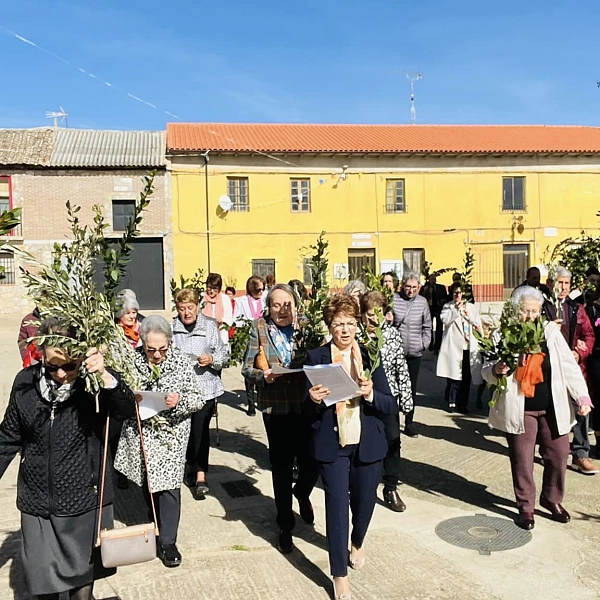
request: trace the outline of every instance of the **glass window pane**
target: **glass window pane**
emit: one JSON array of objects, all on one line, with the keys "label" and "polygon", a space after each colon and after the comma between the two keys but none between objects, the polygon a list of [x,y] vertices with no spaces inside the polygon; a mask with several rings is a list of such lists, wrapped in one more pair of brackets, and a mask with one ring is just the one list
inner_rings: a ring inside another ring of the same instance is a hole
[{"label": "glass window pane", "polygon": [[514,206],[513,199],[513,178],[503,178],[503,210],[512,210]]},{"label": "glass window pane", "polygon": [[522,210],[524,207],[524,177],[516,177],[513,180],[514,184],[513,188],[514,192],[513,201],[513,205],[514,209],[518,210]]}]

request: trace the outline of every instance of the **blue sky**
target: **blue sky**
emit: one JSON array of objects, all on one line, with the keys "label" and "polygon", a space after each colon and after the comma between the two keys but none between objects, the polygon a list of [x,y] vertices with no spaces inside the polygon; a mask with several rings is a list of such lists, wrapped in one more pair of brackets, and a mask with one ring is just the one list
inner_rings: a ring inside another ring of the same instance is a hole
[{"label": "blue sky", "polygon": [[[172,118],[162,111],[170,111],[184,121],[410,123],[409,83],[401,71],[423,72],[423,79],[416,84],[417,123],[528,123],[600,125],[600,34],[600,3],[596,0],[574,2],[529,0],[496,2],[432,0],[306,0],[298,2],[230,0],[221,2],[136,0],[65,1],[21,0],[4,4],[0,24],[0,51],[4,84],[0,98],[0,127],[35,127],[51,123],[43,115],[62,106],[69,112],[69,127],[128,129],[162,129]],[[18,39],[6,29],[65,59],[66,63]],[[79,67],[110,83],[112,88],[79,72]],[[159,107],[154,109],[127,96],[126,91]]]}]

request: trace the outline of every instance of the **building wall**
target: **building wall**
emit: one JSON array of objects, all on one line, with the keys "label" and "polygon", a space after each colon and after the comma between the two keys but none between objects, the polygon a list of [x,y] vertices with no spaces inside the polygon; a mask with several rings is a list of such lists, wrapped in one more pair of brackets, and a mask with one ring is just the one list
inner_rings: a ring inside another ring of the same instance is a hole
[{"label": "building wall", "polygon": [[[83,225],[92,223],[93,216],[92,205],[99,205],[108,225],[107,236],[120,237],[121,233],[112,231],[112,200],[136,200],[144,186],[143,178],[147,172],[143,170],[115,170],[107,171],[36,169],[27,170],[19,169],[6,170],[0,167],[0,176],[10,176],[11,180],[13,206],[23,206],[21,236],[8,236],[5,240],[22,248],[46,264],[51,260],[54,242],[61,243],[69,238],[70,231],[65,204],[67,200],[82,207],[78,214]],[[165,280],[156,283],[163,286],[168,303],[168,282],[173,274],[173,242],[171,226],[170,175],[164,170],[160,170],[153,181],[155,189],[141,226],[142,237],[163,237]],[[18,275],[14,285],[0,284],[0,313],[22,312],[32,306]],[[16,257],[15,264],[17,271],[22,262]]]},{"label": "building wall", "polygon": [[[541,263],[546,250],[561,240],[597,226],[596,212],[600,209],[600,157],[551,156],[493,157],[407,157],[287,156],[275,158],[211,154],[207,179],[202,157],[172,156],[174,252],[176,273],[190,275],[199,267],[207,268],[206,188],[208,179],[208,209],[211,270],[220,272],[226,281],[241,289],[252,270],[252,259],[275,258],[277,281],[302,277],[301,248],[313,243],[321,231],[325,231],[330,244],[330,281],[336,264],[348,264],[348,249],[374,248],[377,266],[403,261],[403,249],[422,248],[435,269],[462,266],[466,243],[470,244],[476,257],[474,280],[477,295],[488,300],[501,300],[504,285],[503,250],[505,244],[527,244],[529,265]],[[250,212],[224,212],[219,207],[219,198],[227,193],[227,177],[248,177]],[[525,176],[525,211],[502,211],[502,177]],[[290,206],[290,177],[310,177],[311,213],[292,213]],[[386,179],[405,178],[406,213],[386,213]],[[439,278],[442,283],[450,283],[451,274]],[[344,286],[346,280],[340,279],[334,285]],[[515,228],[521,222],[522,234]]]}]

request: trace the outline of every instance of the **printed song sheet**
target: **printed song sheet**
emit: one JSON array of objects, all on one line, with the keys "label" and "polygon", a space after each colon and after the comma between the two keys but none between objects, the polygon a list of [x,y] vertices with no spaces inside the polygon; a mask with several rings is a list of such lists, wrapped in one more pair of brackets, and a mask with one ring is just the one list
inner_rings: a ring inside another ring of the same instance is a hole
[{"label": "printed song sheet", "polygon": [[135,396],[141,395],[142,399],[139,403],[140,420],[145,420],[150,418],[162,411],[167,410],[166,401],[166,392],[139,391],[134,391]]},{"label": "printed song sheet", "polygon": [[320,384],[329,389],[330,393],[324,400],[325,405],[329,406],[340,401],[348,400],[357,396],[358,386],[347,373],[340,363],[309,366],[304,366],[304,370],[309,380],[313,386]]}]

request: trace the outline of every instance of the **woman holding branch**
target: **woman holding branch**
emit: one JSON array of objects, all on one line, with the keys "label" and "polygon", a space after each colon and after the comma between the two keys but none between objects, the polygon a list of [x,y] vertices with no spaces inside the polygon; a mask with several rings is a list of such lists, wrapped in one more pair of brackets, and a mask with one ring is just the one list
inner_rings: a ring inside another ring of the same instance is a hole
[{"label": "woman holding branch", "polygon": [[[98,489],[103,458],[103,440],[107,414],[121,420],[135,415],[135,402],[133,394],[118,377],[105,369],[103,355],[93,347],[80,359],[71,359],[56,340],[75,340],[77,333],[55,317],[42,321],[38,334],[42,361],[20,372],[15,380],[4,419],[0,425],[0,477],[4,473],[15,455],[20,451],[21,459],[17,490],[17,506],[21,512],[22,560],[27,587],[35,599],[57,600],[62,592],[68,592],[69,598],[76,600],[91,600],[94,580],[112,575],[116,570],[102,568],[99,549],[94,550],[99,503]],[[103,528],[113,528],[112,479],[107,478],[102,523]],[[100,377],[99,414],[94,396],[86,391],[84,382],[80,375],[83,369]]]},{"label": "woman holding branch", "polygon": [[[570,515],[561,504],[564,496],[566,468],[570,447],[568,434],[575,422],[573,403],[568,396],[575,400],[577,413],[586,416],[592,408],[585,380],[556,322],[548,322],[543,325],[543,340],[519,355],[516,371],[510,373],[510,368],[503,360],[484,366],[483,377],[489,384],[500,386],[495,395],[495,403],[490,410],[489,422],[491,426],[506,432],[515,494],[519,514],[515,524],[524,529],[533,530],[536,489],[533,475],[535,444],[539,443],[544,469],[540,505],[549,511],[553,520],[562,523],[570,521]],[[532,287],[520,287],[514,293],[511,299],[520,321],[525,324],[540,321],[544,298],[540,291]],[[505,328],[500,335],[514,337],[515,327]],[[525,332],[524,328],[518,336],[520,340]],[[506,339],[502,342],[505,346],[511,341]]]},{"label": "woman holding branch", "polygon": [[[332,337],[332,342],[308,352],[307,365],[340,363],[356,383],[356,395],[353,399],[326,406],[326,400],[330,391],[320,385],[310,387],[305,399],[304,407],[312,422],[312,438],[311,449],[318,463],[325,490],[326,514],[326,531],[336,600],[351,600],[347,569],[348,565],[357,570],[365,565],[364,540],[376,502],[378,485],[382,475],[382,462],[388,450],[382,415],[397,412],[397,404],[390,390],[383,367],[379,365],[373,370],[372,379],[366,378],[365,369],[370,368],[368,352],[357,343],[356,335],[360,314],[358,303],[351,296],[339,295],[330,298],[324,308],[323,317]],[[348,553],[349,517],[350,506],[352,510],[351,549]]]}]

